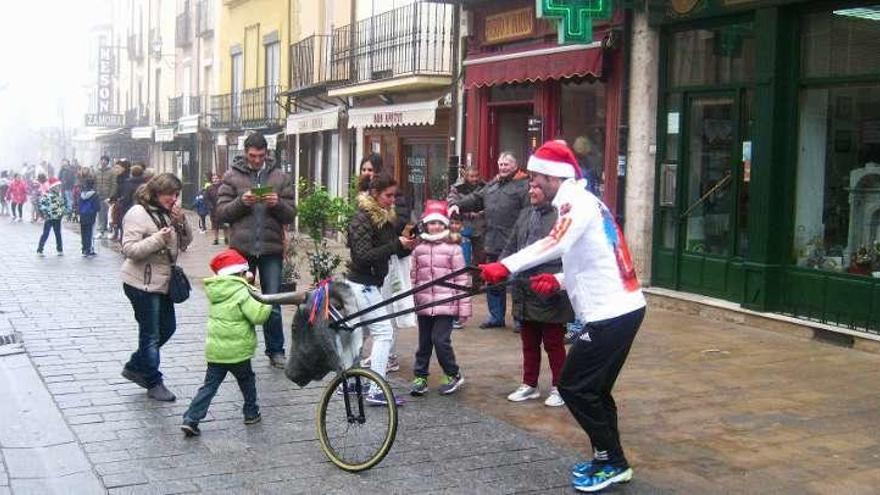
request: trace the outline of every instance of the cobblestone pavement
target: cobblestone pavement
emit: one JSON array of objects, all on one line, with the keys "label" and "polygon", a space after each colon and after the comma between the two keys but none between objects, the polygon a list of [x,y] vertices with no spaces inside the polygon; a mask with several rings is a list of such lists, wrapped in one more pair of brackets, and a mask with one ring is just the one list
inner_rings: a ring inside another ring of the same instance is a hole
[{"label": "cobblestone pavement", "polygon": [[[189,301],[177,307],[178,330],[161,355],[167,385],[180,397],[176,403],[164,404],[147,399],[143,391],[118,375],[136,342],[136,325],[117,276],[120,257],[105,247],[94,260],[79,257],[78,237],[65,229],[66,257],[57,257],[50,246],[44,259],[36,257],[34,245],[39,234],[37,226],[1,223],[0,246],[7,255],[0,259],[0,270],[7,274],[0,285],[1,323],[23,334],[27,353],[101,482],[112,493],[230,492],[235,493],[402,493],[416,490],[424,492],[502,493],[567,489],[566,467],[576,460],[575,451],[559,447],[462,405],[457,396],[411,401],[401,409],[400,430],[391,453],[378,467],[359,475],[344,473],[325,460],[316,440],[314,412],[321,384],[300,389],[285,379],[281,371],[270,369],[263,355],[255,359],[260,403],[264,420],[259,426],[242,425],[240,392],[229,378],[212,405],[200,438],[186,440],[178,429],[182,414],[204,377],[203,338],[207,303],[199,285]],[[4,448],[5,463],[0,473],[0,492],[26,493],[25,479],[39,477],[14,465],[15,453]],[[78,484],[78,490],[88,493],[87,485]]]}]

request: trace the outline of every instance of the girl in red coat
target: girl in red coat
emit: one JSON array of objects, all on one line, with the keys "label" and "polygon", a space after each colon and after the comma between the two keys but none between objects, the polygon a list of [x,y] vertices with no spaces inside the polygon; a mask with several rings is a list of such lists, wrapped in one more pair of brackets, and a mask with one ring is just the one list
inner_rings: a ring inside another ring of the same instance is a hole
[{"label": "girl in red coat", "polygon": [[[419,343],[414,365],[414,378],[411,388],[411,395],[420,396],[428,392],[427,377],[432,350],[436,350],[437,358],[444,373],[439,392],[444,395],[453,393],[464,383],[452,349],[451,336],[454,320],[464,323],[471,315],[470,297],[444,304],[423,309],[417,312],[419,335]],[[445,201],[427,200],[422,219],[424,231],[421,235],[421,241],[412,253],[412,279],[415,287],[464,268],[465,264],[461,246],[450,239],[447,205]],[[438,285],[414,294],[415,305],[419,306],[448,298],[457,294],[456,290]],[[464,273],[450,281],[453,285],[470,286],[470,277]]]},{"label": "girl in red coat", "polygon": [[7,192],[7,197],[11,205],[13,218],[12,222],[22,222],[22,218],[23,204],[27,201],[28,189],[27,183],[22,178],[20,174],[15,174]]}]

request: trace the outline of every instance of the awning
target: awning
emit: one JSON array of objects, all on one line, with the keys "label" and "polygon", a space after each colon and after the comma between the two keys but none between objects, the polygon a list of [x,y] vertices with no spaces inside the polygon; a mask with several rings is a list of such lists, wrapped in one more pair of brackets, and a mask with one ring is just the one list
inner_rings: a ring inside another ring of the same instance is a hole
[{"label": "awning", "polygon": [[155,131],[155,142],[159,143],[162,142],[174,142],[175,130],[172,126],[167,128],[157,128]]},{"label": "awning", "polygon": [[131,139],[152,139],[153,137],[154,127],[150,126],[146,126],[144,127],[135,127],[131,129]]},{"label": "awning", "polygon": [[431,125],[435,123],[438,100],[431,100],[423,102],[411,103],[374,107],[353,108],[348,111],[348,127],[350,128]]},{"label": "awning", "polygon": [[570,45],[468,59],[464,62],[465,72],[465,83],[467,87],[475,87],[492,86],[505,83],[518,83],[551,80],[590,75],[597,77],[601,76],[602,58],[601,43],[595,42],[588,45]]},{"label": "awning", "polygon": [[339,115],[342,108],[338,106],[327,108],[327,109],[309,112],[288,115],[285,132],[287,134],[298,134],[315,132],[319,132],[327,130],[334,130],[338,129]]},{"label": "awning", "polygon": [[122,132],[123,128],[102,128],[86,127],[72,137],[72,140],[78,142],[92,142],[108,136],[114,136]]}]

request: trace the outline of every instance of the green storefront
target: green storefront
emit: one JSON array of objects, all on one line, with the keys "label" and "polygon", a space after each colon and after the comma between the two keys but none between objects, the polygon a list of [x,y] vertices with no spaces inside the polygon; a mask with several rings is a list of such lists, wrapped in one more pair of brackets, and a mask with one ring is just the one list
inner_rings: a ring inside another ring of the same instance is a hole
[{"label": "green storefront", "polygon": [[862,2],[719,0],[671,0],[663,2],[662,15],[653,17],[661,32],[660,86],[652,278],[652,285],[727,299],[754,310],[775,312],[880,333],[880,1]]}]

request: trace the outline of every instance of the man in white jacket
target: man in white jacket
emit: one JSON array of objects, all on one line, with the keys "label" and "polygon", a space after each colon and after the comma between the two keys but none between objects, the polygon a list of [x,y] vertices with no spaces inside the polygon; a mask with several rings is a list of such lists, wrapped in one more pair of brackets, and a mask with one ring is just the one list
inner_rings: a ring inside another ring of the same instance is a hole
[{"label": "man in white jacket", "polygon": [[589,436],[594,454],[592,459],[575,465],[572,470],[572,484],[578,491],[595,492],[612,484],[630,481],[632,473],[620,444],[616,406],[611,392],[644,316],[646,304],[622,232],[607,207],[585,187],[576,158],[563,141],[551,141],[540,147],[528,161],[529,187],[540,189],[558,211],[557,223],[547,237],[495,263],[481,265],[483,279],[488,283],[498,283],[511,275],[560,257],[563,265],[563,274],[539,274],[531,278],[531,288],[535,293],[547,295],[559,290],[566,290],[578,318],[585,323],[584,329],[571,348],[564,365],[558,389],[574,417]]}]

